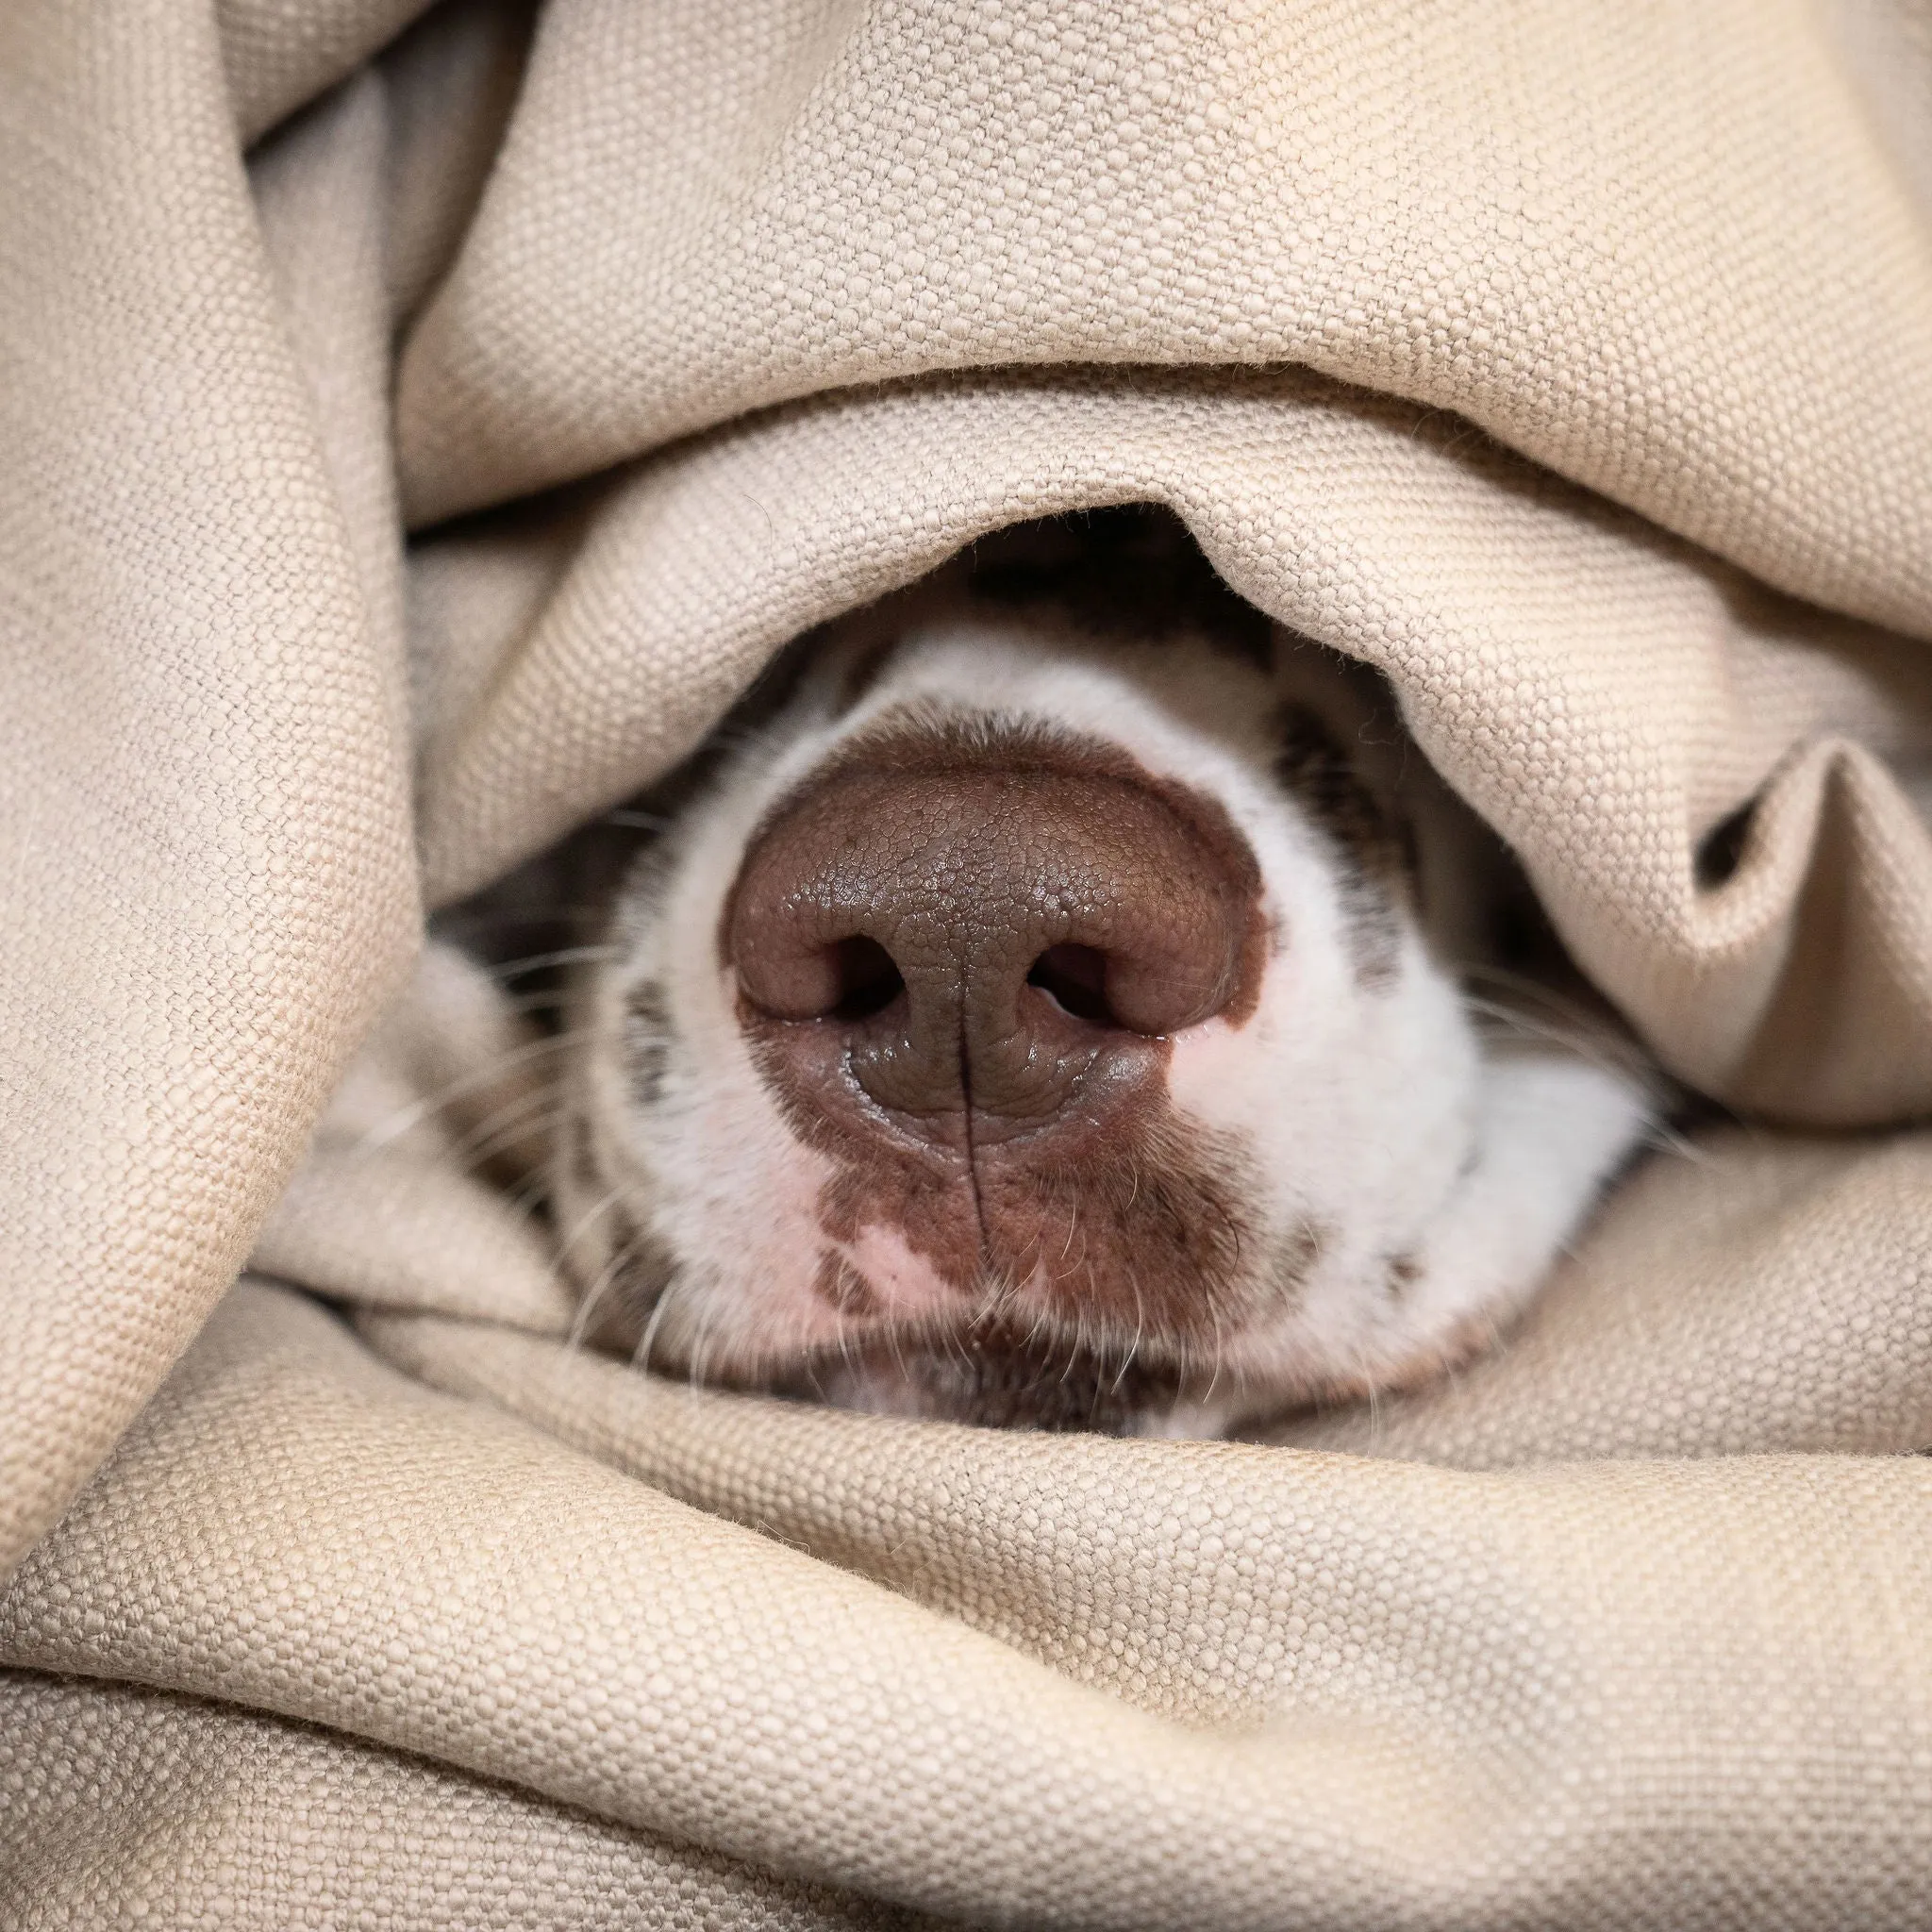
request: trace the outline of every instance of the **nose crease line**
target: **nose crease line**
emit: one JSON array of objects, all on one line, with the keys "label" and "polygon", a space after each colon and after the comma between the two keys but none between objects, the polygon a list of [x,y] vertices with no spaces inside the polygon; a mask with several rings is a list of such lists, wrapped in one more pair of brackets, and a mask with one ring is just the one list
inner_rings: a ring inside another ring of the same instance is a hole
[{"label": "nose crease line", "polygon": [[971,1196],[978,1240],[979,1261],[983,1268],[989,1250],[989,1238],[979,1179],[974,1134],[974,1114],[966,1001],[962,995],[958,1011],[957,1036],[962,1105],[962,1135],[966,1178]]}]

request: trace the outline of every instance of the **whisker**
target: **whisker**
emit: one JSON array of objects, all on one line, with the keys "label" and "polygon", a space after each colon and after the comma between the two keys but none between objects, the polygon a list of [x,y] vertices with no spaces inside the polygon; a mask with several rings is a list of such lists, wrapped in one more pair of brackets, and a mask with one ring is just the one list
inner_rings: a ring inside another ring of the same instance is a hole
[{"label": "whisker", "polygon": [[1085,1310],[1076,1304],[1074,1311],[1074,1330],[1072,1349],[1068,1351],[1058,1381],[1062,1388],[1067,1386],[1076,1361],[1089,1358],[1096,1352],[1090,1338],[1085,1318]]},{"label": "whisker", "polygon": [[1113,1384],[1111,1392],[1117,1394],[1142,1345],[1145,1322],[1145,1307],[1137,1272],[1130,1265],[1127,1270],[1127,1277],[1134,1298],[1136,1312],[1135,1330]]},{"label": "whisker", "polygon": [[714,1305],[703,1308],[693,1339],[687,1376],[688,1392],[692,1398],[700,1393],[707,1380],[706,1357],[709,1348],[711,1337],[718,1324],[719,1314],[714,1298],[709,1298]]},{"label": "whisker", "polygon": [[546,1169],[539,1168],[505,1193],[505,1200],[513,1205],[519,1205],[541,1197],[548,1191],[549,1174]]},{"label": "whisker", "polygon": [[[1588,1036],[1616,1038],[1607,1022],[1607,1016],[1601,1007],[1565,992],[1534,976],[1487,962],[1472,961],[1459,968],[1465,995],[1475,1008],[1500,1017],[1507,1015],[1527,1018],[1524,1008],[1538,1009],[1570,1023]],[[1517,1004],[1507,1008],[1496,1002],[1485,1002],[1468,987],[1471,981],[1480,982],[1515,997]]]},{"label": "whisker", "polygon": [[613,944],[579,945],[529,955],[508,961],[494,963],[484,969],[487,977],[499,980],[512,978],[549,967],[584,963],[616,957],[619,949]]},{"label": "whisker", "polygon": [[521,1015],[566,1007],[575,995],[572,990],[565,989],[547,992],[533,992],[504,999],[503,1005],[508,1011]]},{"label": "whisker", "polygon": [[[500,1126],[469,1152],[459,1171],[466,1174],[475,1174],[524,1138],[548,1140],[553,1131],[568,1116],[569,1103],[558,1101]],[[535,1165],[541,1186],[544,1164],[541,1158]]]},{"label": "whisker", "polygon": [[1542,1004],[1566,1007],[1575,1011],[1586,1010],[1584,1003],[1566,993],[1544,978],[1488,960],[1474,959],[1459,963],[1458,970],[1465,976],[1475,977],[1523,992],[1525,996]]},{"label": "whisker", "polygon": [[614,1281],[618,1274],[638,1251],[641,1239],[641,1231],[618,1245],[610,1258],[580,1299],[564,1344],[567,1353],[581,1349],[590,1322],[598,1303]]},{"label": "whisker", "polygon": [[[1032,1321],[1023,1340],[1023,1348],[1030,1349],[1038,1343],[1043,1334],[1047,1333],[1051,1325],[1049,1314],[1044,1307],[1036,1307]],[[1017,1291],[1009,1288],[1005,1291],[1009,1294],[1016,1294]]]},{"label": "whisker", "polygon": [[391,1142],[462,1094],[491,1083],[508,1069],[547,1053],[557,1052],[588,1036],[591,1029],[586,1025],[526,1042],[495,1056],[487,1065],[458,1077],[438,1091],[400,1109],[362,1136],[355,1148],[358,1153],[372,1152]]},{"label": "whisker", "polygon": [[546,1165],[539,1164],[526,1178],[505,1193],[504,1200],[519,1219],[527,1218],[548,1193],[550,1175]]},{"label": "whisker", "polygon": [[1202,1399],[1204,1403],[1212,1401],[1224,1363],[1224,1348],[1225,1342],[1221,1314],[1213,1297],[1208,1297],[1208,1309],[1213,1327],[1213,1348],[1212,1366],[1207,1390]]},{"label": "whisker", "polygon": [[633,1351],[633,1363],[641,1373],[649,1374],[651,1353],[659,1328],[665,1318],[675,1294],[682,1285],[682,1278],[674,1273],[659,1290],[640,1340]]},{"label": "whisker", "polygon": [[[904,1349],[905,1335],[896,1324],[890,1326],[887,1331],[888,1345],[895,1367],[903,1380],[908,1374]],[[947,1346],[958,1348],[962,1367],[971,1367],[971,1357],[959,1338],[948,1334]]]},{"label": "whisker", "polygon": [[559,1258],[566,1255],[590,1226],[622,1198],[625,1191],[622,1183],[612,1188],[589,1209],[583,1213],[569,1232],[561,1237],[558,1244],[557,1253]]},{"label": "whisker", "polygon": [[564,1104],[562,1090],[564,1076],[560,1074],[512,1097],[485,1115],[450,1145],[451,1155],[463,1154],[476,1143],[489,1139],[499,1131],[500,1124],[539,1108],[556,1109]]},{"label": "whisker", "polygon": [[1634,1045],[1625,1046],[1613,1036],[1601,1030],[1571,1030],[1552,1023],[1540,1021],[1515,1008],[1484,999],[1465,991],[1462,996],[1465,1007],[1474,1013],[1510,1028],[1519,1037],[1558,1046],[1601,1071],[1641,1080],[1648,1070],[1648,1063]]}]

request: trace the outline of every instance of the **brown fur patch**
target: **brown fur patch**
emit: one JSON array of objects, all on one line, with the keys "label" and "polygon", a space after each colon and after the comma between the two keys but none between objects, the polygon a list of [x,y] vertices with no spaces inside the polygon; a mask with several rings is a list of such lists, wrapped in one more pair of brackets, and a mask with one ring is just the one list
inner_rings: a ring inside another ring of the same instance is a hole
[{"label": "brown fur patch", "polygon": [[650,1107],[659,1100],[672,1045],[668,1008],[660,986],[648,980],[631,989],[626,996],[624,1031],[625,1064],[631,1091],[639,1106]]},{"label": "brown fur patch", "polygon": [[762,1387],[820,1400],[869,1372],[910,1386],[924,1415],[988,1427],[1125,1432],[1149,1412],[1171,1407],[1181,1392],[1183,1379],[1174,1365],[1119,1346],[1093,1345],[1029,1324],[1011,1325],[993,1319],[912,1345],[897,1335],[855,1352],[842,1348],[814,1356]]},{"label": "brown fur patch", "polygon": [[1398,968],[1402,910],[1412,904],[1417,859],[1411,826],[1378,797],[1319,714],[1303,706],[1288,706],[1280,714],[1274,772],[1283,788],[1302,803],[1337,855],[1339,881],[1358,982],[1370,991],[1392,987]]}]

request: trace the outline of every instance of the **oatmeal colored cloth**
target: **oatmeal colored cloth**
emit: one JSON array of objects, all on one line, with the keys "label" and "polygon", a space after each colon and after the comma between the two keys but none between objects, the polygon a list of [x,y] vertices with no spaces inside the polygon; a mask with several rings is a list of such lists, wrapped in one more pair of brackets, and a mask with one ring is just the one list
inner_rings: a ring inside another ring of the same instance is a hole
[{"label": "oatmeal colored cloth", "polygon": [[[11,0],[0,31],[0,1924],[1815,1927],[1922,1924],[1932,1874],[1931,1172],[1932,444],[1932,25],[1907,0],[1003,4],[580,0],[417,8],[408,0]],[[1053,510],[1146,498],[1174,505],[1233,585],[1284,621],[1387,672],[1423,749],[1518,849],[1574,951],[1671,1068],[1740,1116],[1636,1171],[1506,1349],[1441,1389],[1227,1446],[1009,1437],[690,1393],[581,1353],[527,1201],[475,1164],[541,1098],[541,1059],[491,979],[421,939],[421,923],[667,770],[798,629],[918,575],[981,530]]]}]

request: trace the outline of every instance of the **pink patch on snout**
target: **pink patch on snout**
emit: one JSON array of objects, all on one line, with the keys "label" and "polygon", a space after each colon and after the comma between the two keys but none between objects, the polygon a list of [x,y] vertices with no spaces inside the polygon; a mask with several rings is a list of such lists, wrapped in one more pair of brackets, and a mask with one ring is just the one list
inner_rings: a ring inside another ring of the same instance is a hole
[{"label": "pink patch on snout", "polygon": [[1264,1088],[1270,1069],[1268,1061],[1258,1054],[1253,1018],[1237,1026],[1217,1016],[1174,1038],[1168,1066],[1168,1091],[1172,1103],[1194,1118],[1211,1119],[1231,1114],[1238,1119],[1244,1108],[1228,1104],[1258,1085]]},{"label": "pink patch on snout", "polygon": [[840,1250],[845,1261],[861,1278],[873,1300],[873,1313],[895,1321],[914,1320],[932,1314],[958,1314],[961,1305],[960,1292],[945,1281],[929,1261],[915,1252],[899,1230],[877,1223],[861,1224],[855,1239]]}]

